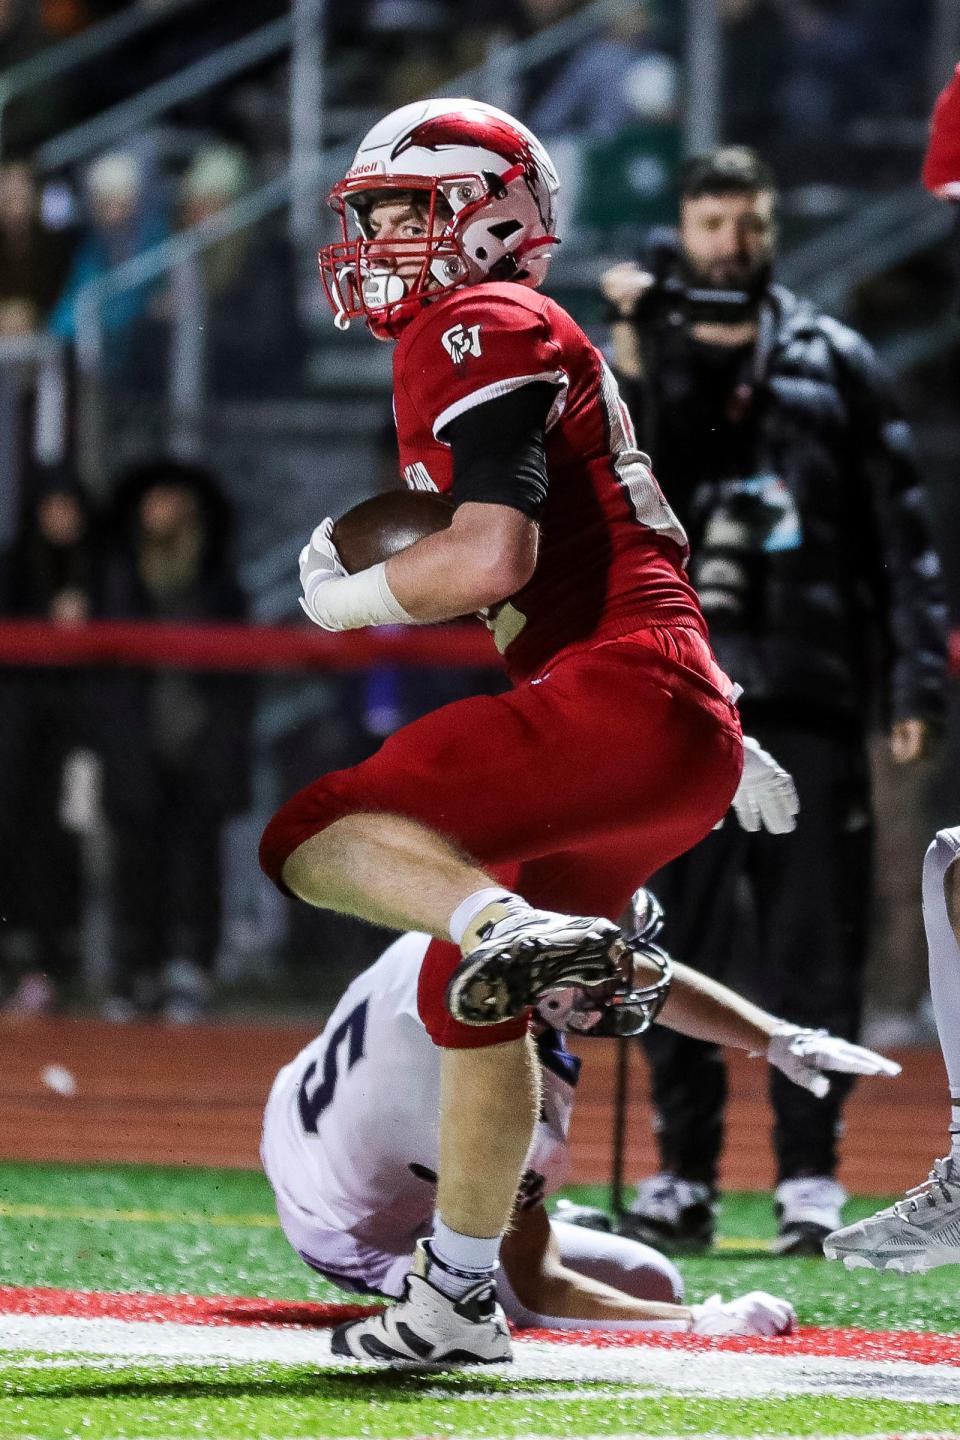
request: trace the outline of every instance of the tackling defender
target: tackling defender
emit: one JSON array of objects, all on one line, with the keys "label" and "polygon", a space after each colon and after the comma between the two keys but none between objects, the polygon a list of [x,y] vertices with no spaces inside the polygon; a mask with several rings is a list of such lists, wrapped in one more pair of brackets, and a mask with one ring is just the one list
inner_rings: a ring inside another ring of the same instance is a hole
[{"label": "tackling defender", "polygon": [[[407,1279],[410,1249],[431,1230],[438,1159],[439,1057],[417,1013],[417,978],[430,937],[408,933],[350,985],[324,1029],[278,1076],[266,1108],[261,1153],[287,1239],[305,1262],[344,1289],[398,1298],[406,1287],[426,1288],[422,1275]],[[534,1024],[542,1086],[541,1111],[518,1194],[516,1216],[502,1248],[496,1286],[508,1318],[519,1326],[672,1330],[706,1334],[781,1334],[794,1319],[789,1303],[758,1291],[723,1303],[717,1296],[702,1305],[683,1305],[683,1281],[670,1259],[638,1242],[547,1219],[542,1200],[560,1186],[566,1172],[568,1127],[580,1061],[566,1049],[561,1035],[541,1017],[557,1015],[567,997],[549,997]],[[677,964],[650,988],[646,1014],[674,1028],[767,1055],[795,1082],[820,1092],[828,1083],[820,1068],[894,1074],[896,1066],[842,1040],[783,1024],[733,992]],[[349,1324],[334,1337],[336,1352],[357,1358],[379,1358],[381,1337]],[[640,891],[633,906],[642,938],[656,930],[659,912]],[[393,1339],[389,1317],[383,1329]]]},{"label": "tackling defender", "polygon": [[360,317],[381,338],[395,340],[394,392],[401,470],[407,485],[452,495],[456,508],[451,527],[364,571],[346,576],[323,521],[299,557],[304,610],[330,631],[384,623],[427,623],[485,610],[515,687],[510,694],[463,700],[400,730],[369,761],[318,780],[283,805],[263,834],[260,863],[279,888],[310,903],[431,936],[419,977],[418,1010],[441,1055],[438,1220],[418,1259],[427,1275],[384,1320],[358,1322],[371,1343],[394,1358],[503,1360],[510,1352],[492,1281],[539,1108],[538,1070],[527,1033],[529,1006],[560,986],[628,987],[629,953],[615,922],[638,883],[707,834],[738,793],[745,814],[762,798],[781,829],[792,828],[796,804],[791,779],[764,753],[743,743],[731,683],[715,663],[695,593],[685,578],[686,539],[640,452],[614,382],[599,352],[562,308],[534,291],[546,275],[554,234],[557,174],[540,141],[509,115],[471,100],[434,100],[403,107],[373,127],[331,198],[344,238],[320,251],[321,274],[340,326]]}]

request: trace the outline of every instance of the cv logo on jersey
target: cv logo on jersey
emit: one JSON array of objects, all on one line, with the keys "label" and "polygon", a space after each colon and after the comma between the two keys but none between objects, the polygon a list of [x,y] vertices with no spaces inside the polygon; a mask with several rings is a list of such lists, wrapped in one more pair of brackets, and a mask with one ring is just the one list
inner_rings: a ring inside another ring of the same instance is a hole
[{"label": "cv logo on jersey", "polygon": [[456,367],[464,364],[470,355],[481,356],[480,328],[479,324],[468,327],[459,324],[452,327],[442,334],[441,341]]}]

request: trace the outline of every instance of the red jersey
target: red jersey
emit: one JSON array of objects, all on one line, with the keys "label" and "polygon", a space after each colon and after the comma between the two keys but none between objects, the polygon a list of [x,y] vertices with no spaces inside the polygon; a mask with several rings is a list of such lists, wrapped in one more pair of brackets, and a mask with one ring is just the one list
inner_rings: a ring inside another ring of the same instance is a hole
[{"label": "red jersey", "polygon": [[696,595],[685,576],[686,536],[652,475],[649,459],[637,449],[631,422],[603,357],[569,315],[551,299],[515,283],[488,283],[454,291],[426,306],[401,334],[394,356],[395,411],[402,475],[409,488],[451,492],[453,479],[452,453],[437,435],[466,410],[533,382],[550,382],[557,389],[546,427],[547,497],[538,520],[540,535],[537,565],[529,584],[498,609],[492,632],[513,679],[529,678],[570,645],[620,636],[655,624],[682,623],[707,633]]},{"label": "red jersey", "polygon": [[960,66],[958,64],[950,81],[939,95],[933,112],[928,147],[923,166],[923,182],[926,188],[939,197],[955,200],[960,197]]}]

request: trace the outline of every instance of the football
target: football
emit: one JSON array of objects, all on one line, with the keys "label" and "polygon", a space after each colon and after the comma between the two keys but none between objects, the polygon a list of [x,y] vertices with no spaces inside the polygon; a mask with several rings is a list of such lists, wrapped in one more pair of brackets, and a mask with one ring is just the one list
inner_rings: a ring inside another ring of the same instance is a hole
[{"label": "football", "polygon": [[446,529],[450,525],[454,512],[453,504],[435,492],[399,490],[385,492],[359,503],[336,520],[331,537],[345,569],[352,574],[384,561],[422,538]]}]

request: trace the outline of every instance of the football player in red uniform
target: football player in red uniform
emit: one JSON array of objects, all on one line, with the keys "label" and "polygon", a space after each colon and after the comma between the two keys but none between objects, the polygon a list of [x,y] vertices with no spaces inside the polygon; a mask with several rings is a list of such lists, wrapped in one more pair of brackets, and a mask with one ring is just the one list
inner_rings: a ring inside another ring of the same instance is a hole
[{"label": "football player in red uniform", "polygon": [[645,877],[704,837],[734,802],[745,824],[792,829],[795,800],[791,780],[760,749],[743,745],[732,685],[715,663],[695,593],[685,577],[686,538],[652,476],[603,358],[570,316],[538,292],[553,248],[558,181],[551,159],[532,133],[504,113],[470,100],[434,100],[405,106],[374,126],[329,200],[342,222],[342,239],[320,253],[321,274],[340,327],[362,318],[378,337],[395,340],[394,387],[401,470],[407,485],[450,494],[457,507],[450,527],[382,563],[348,577],[330,541],[331,520],[319,525],[299,558],[304,610],[315,623],[332,631],[385,623],[430,623],[485,610],[515,688],[506,695],[465,699],[400,730],[364,764],[325,776],[290,799],[270,821],[261,843],[261,864],[281,888],[315,905],[435,936],[420,973],[419,1006],[426,1028],[442,1050],[439,1213],[433,1237],[419,1245],[405,1299],[389,1314],[346,1327],[334,1340],[339,1353],[384,1361],[479,1362],[509,1359],[509,1342],[491,1280],[538,1110],[537,1067],[527,1036],[529,1006],[560,987],[629,990],[637,971],[614,919]]}]

